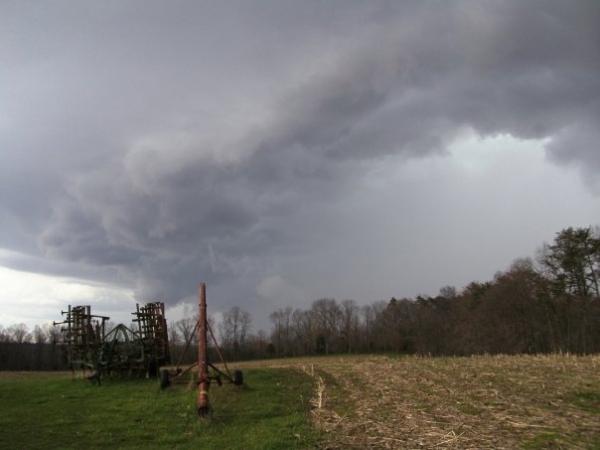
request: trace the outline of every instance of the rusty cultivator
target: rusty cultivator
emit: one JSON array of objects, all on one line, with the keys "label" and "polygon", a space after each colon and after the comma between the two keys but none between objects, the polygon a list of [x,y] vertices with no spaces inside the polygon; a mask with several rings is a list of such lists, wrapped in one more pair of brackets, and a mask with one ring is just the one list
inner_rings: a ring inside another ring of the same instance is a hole
[{"label": "rusty cultivator", "polygon": [[[170,386],[172,382],[183,379],[184,375],[196,366],[198,370],[198,392],[196,406],[199,417],[205,416],[211,411],[208,394],[211,382],[215,381],[220,386],[225,380],[236,385],[243,385],[243,374],[241,370],[230,371],[223,357],[212,329],[207,319],[206,306],[206,284],[202,282],[199,286],[199,317],[193,331],[187,341],[184,349],[174,370],[161,369],[161,389]],[[198,361],[185,368],[181,368],[181,363],[190,347],[195,335],[197,335],[198,351]],[[209,361],[208,352],[208,335],[210,335],[213,345],[222,365],[222,370]]]},{"label": "rusty cultivator", "polygon": [[137,325],[137,331],[121,324],[106,332],[106,324],[110,317],[92,315],[90,306],[69,306],[67,310],[60,313],[66,318],[61,322],[54,322],[53,325],[60,325],[68,362],[73,371],[78,369],[91,371],[90,379],[100,382],[101,376],[113,374],[132,376],[158,376],[159,366],[170,363],[168,336],[163,303],[157,302],[135,307],[133,323]]},{"label": "rusty cultivator", "polygon": [[[120,324],[106,332],[108,317],[91,314],[90,306],[69,306],[67,310],[60,313],[66,318],[61,322],[54,322],[53,325],[60,325],[68,362],[73,372],[78,369],[91,372],[89,379],[100,383],[102,376],[109,375],[140,376],[154,377],[160,374],[160,385],[163,389],[176,382],[183,380],[186,373],[194,376],[193,368],[197,367],[197,377],[198,393],[196,406],[199,416],[206,416],[211,410],[208,395],[209,388],[212,380],[221,386],[224,380],[237,385],[243,385],[243,374],[240,370],[230,371],[223,357],[212,329],[207,319],[206,306],[206,285],[202,282],[199,287],[199,316],[193,331],[189,337],[174,369],[160,367],[170,364],[168,333],[163,302],[148,303],[142,306],[136,304],[132,328]],[[197,362],[185,368],[180,367],[196,336],[198,348]],[[218,367],[208,360],[208,338],[209,334],[222,367]]]}]

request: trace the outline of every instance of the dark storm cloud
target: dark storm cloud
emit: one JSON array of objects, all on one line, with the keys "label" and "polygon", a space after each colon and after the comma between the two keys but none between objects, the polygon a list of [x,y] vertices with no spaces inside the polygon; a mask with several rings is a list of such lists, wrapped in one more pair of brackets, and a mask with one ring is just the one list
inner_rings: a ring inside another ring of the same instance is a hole
[{"label": "dark storm cloud", "polygon": [[442,153],[460,132],[470,128],[483,136],[505,133],[520,138],[548,138],[548,153],[556,162],[580,165],[592,184],[600,162],[598,121],[600,114],[600,9],[598,2],[472,2],[443,3],[336,3],[278,2],[271,4],[167,3],[103,3],[3,4],[1,41],[0,170],[1,247],[23,253],[22,259],[4,259],[3,264],[55,274],[60,266],[67,274],[101,278],[135,287],[141,295],[160,293],[177,300],[191,293],[199,275],[222,286],[233,279],[230,296],[255,285],[281,255],[310,250],[311,235],[320,225],[309,205],[340,202],[367,171],[369,163],[391,155],[413,158]]}]

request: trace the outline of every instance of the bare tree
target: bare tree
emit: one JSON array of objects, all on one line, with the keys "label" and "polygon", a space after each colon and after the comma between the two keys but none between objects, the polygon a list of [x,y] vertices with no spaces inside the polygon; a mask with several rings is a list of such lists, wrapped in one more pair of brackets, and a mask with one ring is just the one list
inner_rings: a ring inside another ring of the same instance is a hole
[{"label": "bare tree", "polygon": [[335,299],[331,298],[322,298],[312,303],[311,311],[315,325],[315,329],[317,334],[316,339],[316,350],[320,353],[328,353],[335,350],[334,345],[335,338],[339,335],[339,330],[341,315],[340,309]]},{"label": "bare tree", "polygon": [[176,322],[177,329],[181,336],[184,342],[188,342],[194,332],[198,319],[198,314],[192,313],[187,305],[184,308],[184,317]]},{"label": "bare tree", "polygon": [[291,352],[291,318],[293,310],[290,306],[285,308],[280,308],[270,314],[270,319],[273,325],[272,338],[276,348],[276,352],[280,355],[289,355]]},{"label": "bare tree", "polygon": [[439,295],[441,297],[449,299],[456,298],[457,294],[457,289],[453,286],[448,286],[450,285],[440,288]]},{"label": "bare tree", "polygon": [[234,357],[239,357],[244,346],[251,327],[251,317],[248,312],[236,306],[223,313],[223,318],[219,328],[220,336],[223,347],[230,350],[233,354]]},{"label": "bare tree", "polygon": [[48,324],[45,324],[41,326],[39,325],[35,325],[33,333],[33,339],[36,344],[44,344],[48,342],[49,336]]},{"label": "bare tree", "polygon": [[358,312],[358,308],[354,300],[344,300],[341,304],[342,337],[345,343],[345,351],[349,353],[353,351],[358,339],[358,331],[359,325]]},{"label": "bare tree", "polygon": [[62,339],[62,334],[60,330],[59,326],[49,326],[48,331],[48,340],[51,345],[55,345],[60,343]]},{"label": "bare tree", "polygon": [[246,340],[249,333],[251,329],[251,316],[249,312],[241,310],[240,315],[240,336],[239,341],[242,348],[246,344]]},{"label": "bare tree", "polygon": [[300,309],[293,310],[291,321],[292,321],[293,337],[296,343],[296,354],[309,354],[314,353],[314,346],[315,342],[313,316],[310,311],[304,311]]},{"label": "bare tree", "polygon": [[3,325],[0,324],[0,343],[3,342],[9,342],[10,340],[10,335],[7,329],[5,329]]},{"label": "bare tree", "polygon": [[23,323],[18,324],[13,324],[8,328],[8,332],[11,337],[12,341],[20,344],[22,343],[29,342],[31,338],[31,334],[29,332],[27,325]]},{"label": "bare tree", "polygon": [[169,339],[169,343],[172,345],[177,345],[181,343],[181,338],[177,330],[177,326],[175,322],[171,321],[168,327]]}]

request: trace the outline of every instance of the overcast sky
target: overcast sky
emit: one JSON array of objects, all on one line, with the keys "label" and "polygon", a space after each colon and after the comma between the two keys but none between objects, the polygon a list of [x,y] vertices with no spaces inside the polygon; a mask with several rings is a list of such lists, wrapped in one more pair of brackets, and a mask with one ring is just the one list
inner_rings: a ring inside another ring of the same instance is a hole
[{"label": "overcast sky", "polygon": [[236,304],[252,312],[257,327],[268,326],[267,313],[279,306],[305,307],[319,297],[353,298],[361,304],[400,295],[435,294],[442,285],[463,286],[472,280],[487,280],[517,257],[534,256],[537,248],[564,227],[600,224],[600,5],[599,1],[458,1],[452,2],[312,1],[49,1],[0,1],[0,323],[35,323],[58,318],[66,304],[86,303],[118,320],[126,320],[136,301],[164,299],[177,319],[185,302],[193,302],[198,281],[208,282],[209,308],[214,314]]}]

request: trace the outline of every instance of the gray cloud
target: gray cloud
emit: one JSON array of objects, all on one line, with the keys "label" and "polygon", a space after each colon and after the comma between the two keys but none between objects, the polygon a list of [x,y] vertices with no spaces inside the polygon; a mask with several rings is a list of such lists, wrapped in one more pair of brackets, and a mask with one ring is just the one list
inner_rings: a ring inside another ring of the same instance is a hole
[{"label": "gray cloud", "polygon": [[441,154],[467,128],[483,136],[506,134],[523,139],[548,139],[547,153],[554,162],[578,165],[591,186],[597,182],[600,93],[600,11],[597,1],[557,2],[464,2],[445,4],[423,2],[329,3],[285,2],[249,4],[137,2],[81,5],[70,3],[36,4],[6,3],[2,6],[0,90],[0,174],[1,246],[23,254],[19,261],[4,259],[3,264],[38,271],[96,278],[135,287],[142,296],[162,293],[174,301],[189,295],[200,276],[220,287],[223,296],[255,295],[251,290],[287,258],[311,253],[319,229],[328,228],[319,214],[345,200],[375,164],[390,157],[406,160]]}]

